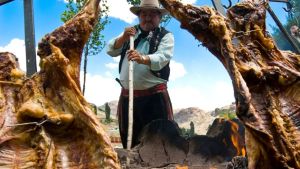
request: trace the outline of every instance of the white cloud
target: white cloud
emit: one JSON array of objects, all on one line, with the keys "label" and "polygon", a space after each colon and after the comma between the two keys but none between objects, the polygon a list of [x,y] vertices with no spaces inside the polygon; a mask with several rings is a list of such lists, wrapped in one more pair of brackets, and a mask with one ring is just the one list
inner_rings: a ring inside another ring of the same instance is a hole
[{"label": "white cloud", "polygon": [[112,57],[113,61],[119,63],[120,59],[120,56],[116,57]]},{"label": "white cloud", "polygon": [[113,78],[114,77],[112,72],[108,71],[106,71],[105,74],[106,78],[107,77]]},{"label": "white cloud", "polygon": [[171,87],[169,88],[169,92],[172,103],[172,105],[174,109],[181,108],[194,107],[198,107],[202,109],[204,109],[204,107],[203,103],[204,97],[200,90],[194,87],[190,86],[186,86],[182,87]]},{"label": "white cloud", "polygon": [[183,64],[175,61],[173,60],[171,60],[170,65],[170,81],[174,81],[176,79],[183,77],[186,73],[186,71]]},{"label": "white cloud", "polygon": [[68,3],[70,1],[66,0],[57,0],[60,2]]},{"label": "white cloud", "polygon": [[19,39],[15,38],[14,37],[6,46],[2,47],[0,45],[0,52],[9,52],[13,53],[17,57],[19,61],[20,67],[23,71],[26,71],[26,57],[25,48],[25,44],[24,40]]},{"label": "white cloud", "polygon": [[109,69],[109,71],[105,72],[105,75],[108,77],[113,77],[113,73],[110,71],[114,71],[118,69],[119,65],[119,63],[120,57],[112,57],[113,62],[112,62],[105,64],[105,67]]},{"label": "white cloud", "polygon": [[109,64],[105,64],[105,68],[106,67],[110,69],[113,70],[118,68],[118,63],[107,63]]},{"label": "white cloud", "polygon": [[[14,54],[18,59],[20,66],[21,69],[26,72],[26,54],[25,45],[25,41],[17,38],[14,38],[6,45],[2,47],[0,45],[0,52],[10,52]],[[38,56],[36,56],[37,68],[39,72],[39,62],[40,60]],[[37,52],[37,47],[36,50]]]},{"label": "white cloud", "polygon": [[[118,100],[120,93],[120,85],[111,77],[105,77],[101,75],[97,74],[91,74],[87,73],[86,80],[85,97],[87,101],[95,104],[99,106],[104,104],[106,102],[114,100]],[[81,83],[83,83],[83,72],[81,72]]]},{"label": "white cloud", "polygon": [[129,9],[132,5],[129,5],[127,2],[127,0],[108,0],[107,3],[108,8],[109,6],[109,11],[108,15],[111,17],[113,17],[124,21],[130,24],[134,22],[134,20],[138,17],[131,13]]},{"label": "white cloud", "polygon": [[213,101],[214,105],[215,103],[215,108],[230,104],[230,103],[234,102],[233,86],[232,85],[230,82],[221,81],[217,81],[216,83],[212,85],[211,95],[208,95],[209,100]]},{"label": "white cloud", "polygon": [[215,108],[225,106],[230,104],[235,101],[234,100],[233,91],[232,85],[226,82],[222,81],[218,81],[213,84],[209,85],[209,88],[203,89],[199,87],[193,86],[192,85],[181,87],[176,86],[172,87],[169,87],[169,91],[172,103],[174,109],[180,108],[195,107],[199,107],[199,108],[207,111],[210,110],[214,110]]},{"label": "white cloud", "polygon": [[195,4],[197,0],[182,0],[180,1],[184,4]]}]

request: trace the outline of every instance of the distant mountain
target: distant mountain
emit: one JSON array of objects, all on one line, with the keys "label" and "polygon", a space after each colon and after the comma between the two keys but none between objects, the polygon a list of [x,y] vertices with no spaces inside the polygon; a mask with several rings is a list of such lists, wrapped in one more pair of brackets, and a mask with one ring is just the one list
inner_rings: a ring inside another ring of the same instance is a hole
[{"label": "distant mountain", "polygon": [[[217,108],[213,111],[207,112],[196,107],[192,107],[179,109],[175,109],[174,112],[174,118],[175,120],[181,128],[190,129],[190,123],[192,122],[194,123],[195,133],[199,135],[205,135],[208,129],[209,125],[211,125],[215,118],[220,117],[228,118],[235,117],[235,103],[234,103],[230,105]],[[116,100],[108,102],[108,103],[111,109],[111,118],[113,119],[117,119],[117,110],[118,102],[119,101]],[[98,114],[104,117],[105,117],[104,106],[104,105],[98,107]]]},{"label": "distant mountain", "polygon": [[207,131],[210,124],[212,124],[213,120],[217,117],[214,117],[209,113],[202,110],[196,107],[189,107],[191,108],[179,109],[175,110],[174,116],[174,120],[178,123],[179,127],[182,128],[190,129],[190,123],[193,122],[195,127],[195,133],[199,135],[205,135]]}]

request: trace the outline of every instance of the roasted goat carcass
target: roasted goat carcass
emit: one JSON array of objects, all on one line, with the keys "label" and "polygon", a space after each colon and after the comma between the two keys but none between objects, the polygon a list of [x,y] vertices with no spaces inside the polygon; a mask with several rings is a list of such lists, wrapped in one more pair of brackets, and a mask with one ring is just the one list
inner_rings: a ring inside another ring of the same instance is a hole
[{"label": "roasted goat carcass", "polygon": [[246,129],[246,146],[250,169],[258,168],[262,169],[287,168],[295,168],[300,169],[300,56],[290,52],[278,50],[275,44],[266,31],[265,22],[267,1],[247,1],[240,3],[228,9],[226,18],[211,8],[207,7],[198,7],[190,5],[185,5],[175,0],[160,0],[164,7],[177,19],[181,22],[181,27],[189,31],[193,35],[219,59],[227,70],[232,80],[236,102],[238,116],[244,124]]},{"label": "roasted goat carcass", "polygon": [[26,79],[23,74],[18,68],[15,56],[9,53],[0,53],[0,106],[1,110],[0,119],[0,168],[14,169],[23,168],[38,168],[53,169],[60,168],[64,169],[75,168],[87,169],[120,168],[117,156],[112,147],[109,138],[104,131],[89,105],[81,93],[79,83],[79,74],[82,50],[97,20],[99,13],[98,5],[100,0],[90,0],[83,9],[77,15],[64,25],[44,37],[39,44],[38,54],[41,58],[41,71],[37,73],[30,78]]}]

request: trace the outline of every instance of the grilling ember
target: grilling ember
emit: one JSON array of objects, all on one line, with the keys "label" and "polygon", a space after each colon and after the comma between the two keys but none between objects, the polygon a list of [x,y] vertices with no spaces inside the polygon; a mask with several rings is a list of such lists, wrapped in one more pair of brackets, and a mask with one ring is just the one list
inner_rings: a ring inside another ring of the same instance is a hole
[{"label": "grilling ember", "polygon": [[176,123],[165,120],[155,120],[145,127],[140,139],[141,143],[131,152],[126,155],[123,150],[117,149],[121,162],[126,163],[126,157],[132,158],[130,167],[136,168],[167,167],[174,167],[174,164],[184,165],[193,168],[226,168],[230,163],[233,158],[238,156],[244,160],[246,160],[245,142],[244,138],[245,132],[243,124],[237,119],[230,120],[222,119],[216,119],[212,124],[206,135],[197,135],[186,139],[180,136],[179,128]]}]

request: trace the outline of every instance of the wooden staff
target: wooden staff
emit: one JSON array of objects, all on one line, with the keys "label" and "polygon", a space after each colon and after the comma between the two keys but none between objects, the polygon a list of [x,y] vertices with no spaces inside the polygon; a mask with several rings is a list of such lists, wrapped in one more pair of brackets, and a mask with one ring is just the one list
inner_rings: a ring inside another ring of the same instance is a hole
[{"label": "wooden staff", "polygon": [[[127,145],[127,150],[129,150],[131,149],[132,141],[133,122],[133,62],[131,59],[129,62],[129,98],[128,115],[128,128]],[[133,50],[134,48],[134,37],[132,36],[130,36],[130,50]],[[127,165],[131,164],[130,163],[130,159],[131,158],[127,157]]]}]

